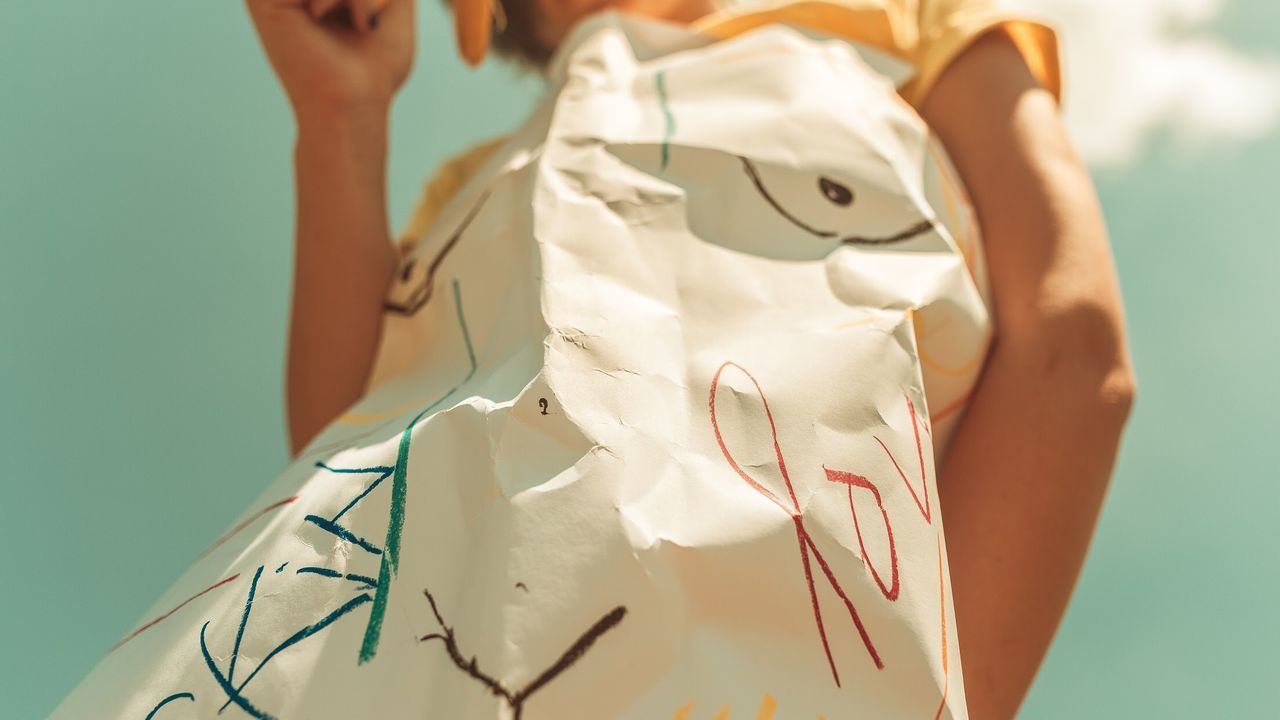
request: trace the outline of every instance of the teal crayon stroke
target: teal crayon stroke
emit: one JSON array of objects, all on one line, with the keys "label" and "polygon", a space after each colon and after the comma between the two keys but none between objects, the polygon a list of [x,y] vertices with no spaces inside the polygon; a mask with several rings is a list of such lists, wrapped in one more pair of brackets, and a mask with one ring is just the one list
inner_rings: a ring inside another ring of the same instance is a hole
[{"label": "teal crayon stroke", "polygon": [[200,649],[208,669],[217,683],[229,699],[219,710],[219,714],[233,703],[252,717],[262,720],[277,720],[270,715],[255,707],[243,694],[245,688],[267,664],[273,660],[276,655],[294,645],[320,632],[345,615],[361,605],[371,601],[368,593],[362,593],[313,624],[303,628],[285,640],[265,655],[254,670],[238,686],[234,686],[232,681],[221,673],[208,648],[206,637],[207,628],[211,621],[206,621],[200,629],[199,638]]},{"label": "teal crayon stroke", "polygon": [[359,655],[359,665],[372,660],[376,655],[390,590],[392,575],[398,572],[399,553],[407,493],[407,477],[408,457],[413,429],[416,424],[455,393],[473,377],[477,369],[476,356],[464,315],[459,282],[455,279],[452,283],[457,318],[467,351],[470,368],[464,379],[414,417],[401,435],[393,477],[392,494],[388,527],[373,604]]},{"label": "teal crayon stroke", "polygon": [[660,167],[662,171],[666,171],[669,160],[669,150],[670,140],[675,130],[675,121],[674,116],[670,109],[666,90],[665,69],[656,72],[655,81],[660,105],[665,121],[664,133],[661,148],[661,162]]},{"label": "teal crayon stroke", "polygon": [[239,654],[240,648],[247,622],[251,613],[257,586],[264,568],[260,564],[253,577],[249,589],[244,609],[235,640],[227,676],[228,682],[234,682],[234,673]]},{"label": "teal crayon stroke", "polygon": [[185,699],[195,701],[194,695],[189,692],[174,693],[161,701],[151,711],[147,716],[145,720],[153,720],[160,709],[172,702],[181,699]]}]

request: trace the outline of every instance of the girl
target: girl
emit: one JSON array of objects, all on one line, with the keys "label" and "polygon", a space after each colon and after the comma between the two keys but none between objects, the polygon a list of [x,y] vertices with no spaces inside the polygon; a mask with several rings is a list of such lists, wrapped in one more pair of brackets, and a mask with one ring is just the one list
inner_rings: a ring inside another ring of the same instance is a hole
[{"label": "girl", "polygon": [[[247,0],[258,32],[296,114],[297,230],[287,388],[293,464],[262,505],[210,548],[159,611],[125,638],[58,716],[103,716],[123,691],[129,716],[161,717],[188,702],[199,717],[229,709],[251,717],[428,716],[691,717],[712,715],[720,693],[759,693],[731,716],[1012,717],[1056,629],[1085,555],[1135,389],[1110,253],[1093,189],[1057,119],[1057,63],[1051,30],[984,0],[809,0],[724,10],[709,0],[507,0],[497,9],[470,1],[456,12],[463,57],[479,62],[491,35],[499,52],[574,83],[554,112],[534,116],[494,169],[494,142],[454,159],[431,181],[397,248],[384,215],[388,108],[412,65],[414,0]],[[972,195],[988,262],[959,261],[933,217],[897,218],[892,173],[854,185],[841,170],[922,146],[915,110],[943,144]],[[961,268],[986,274],[998,331],[963,396],[945,407],[916,382],[933,338],[956,329],[919,319],[977,298]],[[911,65],[899,105],[877,101],[878,84],[854,55],[808,43],[778,25],[841,36]],[[618,48],[690,41],[673,23],[722,40],[699,54],[720,64],[666,64],[655,74]],[[458,382],[432,402],[398,396],[421,389],[389,367],[425,378],[457,370]],[[361,437],[344,430],[335,455],[323,439],[353,413],[374,417]],[[763,95],[809,100],[775,115],[753,115]],[[814,222],[868,206],[880,214],[851,227]],[[733,96],[735,82],[746,98],[741,123],[707,98]],[[461,268],[493,265],[488,286],[460,286]],[[954,282],[936,305],[899,289]],[[819,101],[779,78],[800,78],[830,94]],[[380,435],[381,420],[398,421],[406,399],[414,419]],[[816,143],[841,150],[831,160],[804,153]],[[767,129],[759,143],[786,147],[750,147],[753,121]],[[832,523],[843,492],[853,518]],[[531,186],[539,212],[534,239],[528,213]],[[742,60],[760,76],[732,73]]]},{"label": "girl", "polygon": [[[1043,30],[987,0],[848,0],[867,24],[862,37],[915,60],[921,71],[907,98],[942,140],[971,194],[983,233],[1000,332],[939,474],[958,631],[963,638],[964,680],[972,718],[1008,718],[1016,712],[1058,626],[1086,553],[1135,391],[1109,243],[1089,176],[1073,150],[1057,114],[1056,55]],[[409,72],[415,43],[413,0],[248,0],[264,44],[294,107],[299,128],[296,149],[298,200],[297,253],[288,380],[288,414],[295,453],[326,423],[362,394],[378,340],[383,298],[398,261],[385,218],[384,179],[388,106]],[[497,50],[521,63],[542,64],[575,23],[604,5],[675,22],[695,22],[717,12],[715,0],[632,0],[610,4],[581,0],[505,0],[505,28],[493,32]],[[493,143],[448,163],[428,188],[403,238],[415,238]],[[335,334],[350,338],[343,354],[317,352]]]}]

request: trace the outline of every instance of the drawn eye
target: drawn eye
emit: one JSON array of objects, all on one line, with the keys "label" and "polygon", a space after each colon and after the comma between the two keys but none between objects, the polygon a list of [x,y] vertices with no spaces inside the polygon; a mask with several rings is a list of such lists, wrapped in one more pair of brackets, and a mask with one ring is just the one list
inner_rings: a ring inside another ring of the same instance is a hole
[{"label": "drawn eye", "polygon": [[847,187],[826,177],[819,178],[819,186],[822,193],[828,200],[835,204],[843,207],[851,204],[853,200],[853,192]]}]

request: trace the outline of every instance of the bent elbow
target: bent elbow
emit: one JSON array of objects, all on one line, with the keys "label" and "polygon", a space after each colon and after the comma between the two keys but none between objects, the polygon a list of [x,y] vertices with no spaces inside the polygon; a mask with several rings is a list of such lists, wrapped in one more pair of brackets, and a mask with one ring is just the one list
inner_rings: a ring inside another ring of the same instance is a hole
[{"label": "bent elbow", "polygon": [[1124,426],[1130,417],[1136,399],[1137,385],[1136,377],[1131,364],[1126,358],[1112,364],[1111,369],[1106,375],[1099,391],[1099,400],[1109,415],[1113,416],[1119,426]]},{"label": "bent elbow", "polygon": [[1137,379],[1129,354],[1123,320],[1115,307],[1092,301],[1079,301],[1033,317],[1018,318],[1024,321],[996,336],[996,344],[1014,356],[1027,373],[1028,380],[1055,399],[1055,404],[1083,420],[1100,428],[1109,428],[1118,433],[1127,422],[1136,399]]}]

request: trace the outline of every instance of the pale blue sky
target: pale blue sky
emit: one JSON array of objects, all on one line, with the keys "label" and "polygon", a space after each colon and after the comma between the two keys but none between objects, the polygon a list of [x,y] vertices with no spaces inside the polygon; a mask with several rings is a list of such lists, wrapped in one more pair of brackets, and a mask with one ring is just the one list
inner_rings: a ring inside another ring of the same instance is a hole
[{"label": "pale blue sky", "polygon": [[[291,119],[240,3],[73,3],[57,0],[8,6],[0,31],[0,447],[5,534],[12,552],[0,601],[0,688],[5,718],[41,718],[136,621],[195,555],[226,528],[286,462],[281,388],[292,228]],[[1022,716],[1029,718],[1271,717],[1280,668],[1273,649],[1280,645],[1280,564],[1273,557],[1280,493],[1274,410],[1279,399],[1277,308],[1280,235],[1274,227],[1280,136],[1177,152],[1160,135],[1134,165],[1097,172],[1123,284],[1141,390],[1116,478],[1077,596]],[[416,71],[394,112],[390,217],[401,226],[421,182],[445,154],[517,124],[538,90],[497,65],[472,74],[455,61],[448,19],[433,0],[422,1],[425,35]],[[1280,6],[1265,0],[1233,2],[1215,27],[1237,47],[1275,52]]]}]

